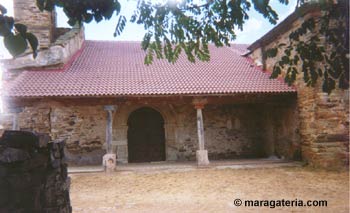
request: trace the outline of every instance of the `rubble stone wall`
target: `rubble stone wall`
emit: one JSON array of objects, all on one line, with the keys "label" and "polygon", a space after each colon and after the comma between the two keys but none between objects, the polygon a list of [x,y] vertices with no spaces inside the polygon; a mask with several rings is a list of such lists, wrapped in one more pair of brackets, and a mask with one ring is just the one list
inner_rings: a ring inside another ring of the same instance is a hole
[{"label": "rubble stone wall", "polygon": [[68,213],[73,211],[70,204],[69,189],[70,182],[67,173],[67,164],[63,161],[64,153],[63,151],[64,143],[60,142],[50,142],[50,138],[46,135],[41,135],[38,137],[30,132],[16,131],[7,131],[0,139],[0,212],[47,212]]},{"label": "rubble stone wall", "polygon": [[[320,78],[318,84],[314,87],[307,87],[304,82],[302,73],[300,71],[295,84],[298,94],[297,106],[299,113],[299,119],[300,123],[299,130],[301,139],[302,151],[302,158],[311,165],[317,167],[321,167],[329,169],[338,169],[347,168],[349,164],[349,90],[344,90],[336,89],[329,95],[322,91]],[[315,14],[308,14],[304,17],[298,19],[290,26],[290,30],[277,36],[273,42],[266,45],[262,48],[255,49],[250,56],[255,62],[262,61],[262,49],[267,49],[276,47],[280,43],[289,43],[289,34],[293,31],[299,28],[303,21]],[[274,64],[281,58],[283,51],[279,51],[277,57],[273,58],[267,58],[266,63],[266,71],[272,71]]]},{"label": "rubble stone wall", "polygon": [[[205,147],[208,151],[209,159],[215,160],[220,159],[252,158],[265,157],[275,155],[281,158],[290,159],[299,159],[300,146],[297,131],[298,121],[295,115],[296,111],[294,106],[277,104],[279,112],[287,114],[280,116],[261,116],[272,114],[276,111],[276,105],[266,107],[256,104],[242,104],[238,105],[230,104],[225,105],[207,105],[203,110],[205,138]],[[113,143],[119,162],[127,162],[127,120],[128,116],[135,110],[142,107],[150,107],[161,113],[165,121],[166,155],[167,160],[183,161],[184,160],[195,160],[195,153],[198,148],[198,142],[196,118],[196,111],[191,104],[150,104],[142,105],[129,102],[119,106],[114,115]],[[267,135],[267,131],[280,128],[282,122],[285,130],[271,135]],[[267,152],[265,149],[266,146],[272,146],[273,151]],[[282,139],[288,138],[288,140],[277,140],[277,138]],[[268,140],[271,145],[266,145]]]},{"label": "rubble stone wall", "polygon": [[53,40],[54,38],[54,30],[56,26],[56,15],[55,11],[51,12],[42,12],[37,8],[36,4],[36,0],[13,0],[14,8],[14,14],[16,22],[24,24],[28,27],[28,31],[36,35],[39,41],[40,49],[48,48]]},{"label": "rubble stone wall", "polygon": [[[203,110],[205,134],[205,147],[209,153],[209,159],[227,159],[267,157],[273,155],[288,159],[298,159],[296,154],[300,148],[296,130],[298,126],[295,114],[295,108],[291,105],[279,104],[274,105],[254,104],[245,104],[207,105]],[[104,104],[94,100],[90,103],[83,102],[78,99],[72,99],[68,102],[38,100],[24,106],[18,116],[20,129],[48,133],[55,140],[66,140],[66,156],[69,163],[81,165],[102,164],[102,157],[105,153],[105,139],[107,120],[107,114],[104,110]],[[127,101],[116,105],[117,109],[113,114],[113,133],[112,144],[113,152],[117,154],[118,162],[126,163],[128,158],[128,142],[127,135],[128,127],[127,123],[130,113],[142,107],[150,107],[158,111],[163,117],[165,134],[166,160],[173,161],[195,160],[195,153],[198,148],[198,142],[196,116],[196,111],[191,103],[170,103],[159,101],[159,103],[136,103],[132,101]],[[12,117],[8,113],[1,124],[3,129],[8,129],[12,127]],[[276,110],[281,112],[280,116],[275,115]]]}]

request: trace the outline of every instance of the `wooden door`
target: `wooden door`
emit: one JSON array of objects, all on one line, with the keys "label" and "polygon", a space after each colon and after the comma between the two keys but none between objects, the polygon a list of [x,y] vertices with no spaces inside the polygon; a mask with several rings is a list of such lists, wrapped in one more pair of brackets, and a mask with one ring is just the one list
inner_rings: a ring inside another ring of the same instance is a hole
[{"label": "wooden door", "polygon": [[165,148],[164,125],[164,121],[160,113],[153,109],[144,107],[133,112],[130,116],[128,120],[128,154],[130,163],[135,162],[141,162],[164,161],[165,159]]}]

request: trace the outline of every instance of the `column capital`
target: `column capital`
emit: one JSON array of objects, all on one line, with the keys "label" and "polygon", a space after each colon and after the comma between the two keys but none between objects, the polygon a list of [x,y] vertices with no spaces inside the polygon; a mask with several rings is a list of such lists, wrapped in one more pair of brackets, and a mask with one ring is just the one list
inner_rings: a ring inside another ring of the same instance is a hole
[{"label": "column capital", "polygon": [[195,109],[203,109],[204,107],[208,102],[206,98],[194,98],[192,102],[193,106],[194,104]]},{"label": "column capital", "polygon": [[104,108],[104,110],[109,111],[113,111],[117,110],[117,106],[113,105],[105,105]]},{"label": "column capital", "polygon": [[12,107],[14,108],[10,108],[8,111],[11,113],[19,113],[23,112],[23,108],[21,107]]}]

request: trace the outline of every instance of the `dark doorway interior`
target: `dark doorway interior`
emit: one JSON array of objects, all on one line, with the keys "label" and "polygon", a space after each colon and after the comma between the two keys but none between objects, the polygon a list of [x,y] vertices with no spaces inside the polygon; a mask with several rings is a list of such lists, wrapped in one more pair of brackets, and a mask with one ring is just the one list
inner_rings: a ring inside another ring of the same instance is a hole
[{"label": "dark doorway interior", "polygon": [[164,125],[164,121],[160,113],[151,108],[145,107],[139,109],[135,111],[129,116],[128,123],[128,131],[127,135],[128,139],[128,160],[130,163],[137,162],[165,161],[165,146]]}]

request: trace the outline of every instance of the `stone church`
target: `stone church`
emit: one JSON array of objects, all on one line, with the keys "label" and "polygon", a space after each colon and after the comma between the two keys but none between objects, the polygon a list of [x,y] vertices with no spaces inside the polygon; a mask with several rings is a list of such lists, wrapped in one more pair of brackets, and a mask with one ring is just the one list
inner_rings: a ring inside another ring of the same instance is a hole
[{"label": "stone church", "polygon": [[[210,46],[211,62],[202,62],[190,63],[183,54],[175,64],[170,64],[164,60],[156,60],[149,67],[143,63],[145,54],[137,42],[89,41],[84,39],[84,29],[71,29],[57,28],[55,22],[55,13],[39,12],[34,5],[35,0],[14,0],[15,19],[24,24],[40,39],[40,50],[38,56],[34,61],[30,52],[14,59],[3,61],[4,68],[2,97],[4,102],[4,112],[0,117],[1,131],[7,129],[35,131],[49,134],[53,140],[66,140],[65,154],[70,165],[88,165],[101,164],[106,153],[115,156],[117,163],[157,162],[162,161],[197,161],[199,165],[207,165],[212,160],[258,158],[276,157],[289,160],[301,160],[315,166],[338,168],[347,167],[349,157],[348,136],[349,130],[348,91],[336,91],[330,96],[321,92],[320,87],[309,88],[300,80],[291,88],[280,79],[270,79],[271,59],[263,61],[261,52],[265,48],[271,47],[287,37],[289,31],[299,25],[301,21],[294,12],[273,30],[251,45],[234,44],[229,47],[218,48]],[[305,16],[312,14],[309,9],[305,11]]]}]

